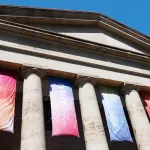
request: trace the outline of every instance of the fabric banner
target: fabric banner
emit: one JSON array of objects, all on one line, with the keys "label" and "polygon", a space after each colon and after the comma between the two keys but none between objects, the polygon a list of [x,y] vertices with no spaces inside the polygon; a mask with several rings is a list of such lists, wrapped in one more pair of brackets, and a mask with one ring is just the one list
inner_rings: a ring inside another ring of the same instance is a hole
[{"label": "fabric banner", "polygon": [[141,98],[144,102],[144,104],[146,108],[149,118],[150,116],[150,92],[140,91],[139,93],[141,97]]},{"label": "fabric banner", "polygon": [[102,97],[102,101],[106,117],[106,119],[110,136],[110,140],[113,141],[131,141],[132,143],[132,138],[129,129],[126,119],[123,109],[122,105],[121,100],[117,91],[117,90],[110,87],[100,87],[100,89]]},{"label": "fabric banner", "polygon": [[54,78],[49,78],[50,94],[51,103],[52,119],[52,134],[53,136],[66,135],[75,136],[79,137],[78,127],[77,122],[75,109],[74,104],[74,100],[71,85],[70,81],[66,79],[56,78],[52,77]]},{"label": "fabric banner", "polygon": [[11,72],[7,71],[1,71],[0,69],[0,130],[7,131],[13,133],[14,121],[14,116],[15,102],[16,86],[16,75]]}]

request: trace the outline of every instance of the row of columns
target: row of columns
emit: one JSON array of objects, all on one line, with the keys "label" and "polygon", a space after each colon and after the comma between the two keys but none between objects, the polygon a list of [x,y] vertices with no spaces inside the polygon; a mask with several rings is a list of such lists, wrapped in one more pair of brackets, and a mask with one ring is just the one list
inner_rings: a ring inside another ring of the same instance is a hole
[{"label": "row of columns", "polygon": [[[29,69],[24,72],[23,97],[22,120],[21,144],[21,150],[46,150],[45,143],[45,136],[43,111],[42,88],[42,79],[44,75],[39,69],[33,68],[34,69]],[[85,140],[86,150],[109,150],[108,146],[103,125],[102,120],[99,109],[95,91],[94,86],[96,82],[95,78],[81,76],[77,79],[76,84],[79,88],[79,99],[81,111],[81,115],[83,124],[83,129]],[[129,115],[134,132],[134,134],[139,150],[150,150],[150,125],[146,114],[139,95],[136,87],[131,85],[127,85],[122,89],[125,95],[125,99],[126,105]]]}]

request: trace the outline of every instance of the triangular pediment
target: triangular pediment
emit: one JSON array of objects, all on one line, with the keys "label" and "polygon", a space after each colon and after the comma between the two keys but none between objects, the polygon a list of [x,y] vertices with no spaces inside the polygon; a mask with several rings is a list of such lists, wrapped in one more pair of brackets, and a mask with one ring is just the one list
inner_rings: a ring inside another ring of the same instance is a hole
[{"label": "triangular pediment", "polygon": [[[54,42],[60,44],[64,44],[69,46],[73,46],[77,48],[81,48],[92,51],[96,51],[101,53],[105,53],[108,51],[113,54],[115,53],[117,55],[121,53],[121,55],[123,55],[130,52],[130,55],[138,54],[139,56],[141,55],[145,56],[150,54],[149,50],[143,48],[138,46],[134,47],[134,44],[129,44],[125,41],[123,42],[117,37],[104,30],[98,29],[100,28],[95,28],[91,27],[91,31],[89,34],[89,28],[84,28],[84,32],[81,27],[76,27],[75,31],[79,31],[77,32],[70,32],[73,30],[72,27],[63,28],[64,26],[61,28],[58,26],[51,25],[50,28],[45,28],[45,26],[41,26],[41,27],[37,25],[35,26],[20,24],[0,19],[0,29],[1,35],[0,46],[5,46],[16,49],[18,49],[21,47],[17,44],[23,45],[25,49],[29,49],[27,48],[30,47],[29,41],[32,39],[33,42],[38,43],[35,47],[37,51],[41,44],[47,46],[47,42],[49,43]],[[14,36],[18,36],[25,39],[23,41],[19,40],[18,42],[9,40],[14,38]],[[29,48],[31,52],[33,48]],[[40,40],[40,43],[36,42]]]},{"label": "triangular pediment", "polygon": [[123,39],[123,38],[108,31],[103,28],[94,27],[72,26],[51,25],[29,24],[32,26],[49,31],[55,32],[60,34],[65,35],[72,37],[74,37],[80,39],[90,41],[88,42],[93,42],[110,46],[126,50],[143,54],[147,51],[146,50],[139,46],[128,40]]},{"label": "triangular pediment", "polygon": [[76,11],[62,10],[50,9],[32,8],[28,7],[6,6],[1,5],[0,8],[0,18],[14,22],[22,24],[24,24],[48,31],[57,33],[84,40],[95,43],[102,44],[134,52],[143,54],[147,54],[147,49],[149,52],[150,48],[150,39],[149,37],[122,24],[106,16],[99,13],[88,12]]}]

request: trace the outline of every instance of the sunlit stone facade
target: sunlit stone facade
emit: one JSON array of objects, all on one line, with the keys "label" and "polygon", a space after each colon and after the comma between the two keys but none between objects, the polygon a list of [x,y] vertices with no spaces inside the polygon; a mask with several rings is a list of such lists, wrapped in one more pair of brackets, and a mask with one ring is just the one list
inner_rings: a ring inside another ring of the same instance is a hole
[{"label": "sunlit stone facade", "polygon": [[[0,132],[0,146],[2,150],[111,150],[150,150],[150,126],[149,119],[138,92],[139,90],[150,91],[150,38],[108,17],[98,13],[77,11],[47,9],[7,6],[0,6],[0,69],[14,70],[18,73],[17,82],[17,88],[15,110],[14,135],[4,132]],[[80,135],[80,138],[70,137],[52,137],[51,113],[48,81],[48,76],[52,76],[70,79],[74,93],[75,105]],[[129,125],[133,140],[133,143],[123,142],[110,142],[106,121],[99,94],[97,94],[99,85],[105,85],[119,88],[123,106]],[[32,106],[33,102],[39,108],[37,112]]]}]

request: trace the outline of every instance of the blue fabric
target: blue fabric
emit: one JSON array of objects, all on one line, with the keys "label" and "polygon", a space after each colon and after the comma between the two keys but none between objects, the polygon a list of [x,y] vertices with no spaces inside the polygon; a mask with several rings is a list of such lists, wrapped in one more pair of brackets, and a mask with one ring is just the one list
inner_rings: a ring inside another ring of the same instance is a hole
[{"label": "blue fabric", "polygon": [[107,93],[107,89],[101,93],[103,98],[102,101],[104,108],[105,113],[108,127],[110,136],[110,140],[117,141],[131,141],[132,143],[132,139],[127,122],[125,116],[122,105],[120,98],[116,93],[116,91],[114,95],[110,90]]},{"label": "blue fabric", "polygon": [[68,136],[75,136],[79,137],[78,127],[77,122],[76,113],[74,103],[73,90],[72,92],[71,82],[67,79],[57,78],[53,77],[49,77],[49,83],[50,91],[49,91],[51,103],[52,121],[52,135],[55,136],[59,136],[63,135]]}]

